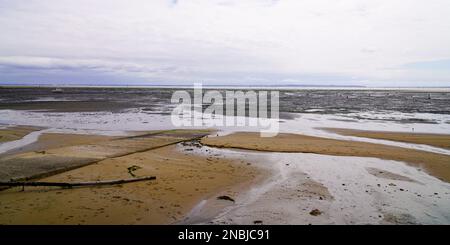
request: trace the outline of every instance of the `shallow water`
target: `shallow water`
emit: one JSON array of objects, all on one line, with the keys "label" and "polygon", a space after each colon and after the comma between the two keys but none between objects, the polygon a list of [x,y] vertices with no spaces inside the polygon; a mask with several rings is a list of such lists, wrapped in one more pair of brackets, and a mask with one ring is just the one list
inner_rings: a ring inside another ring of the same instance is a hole
[{"label": "shallow water", "polygon": [[[358,118],[361,113],[384,112],[450,114],[450,92],[445,90],[431,92],[391,90],[339,90],[335,89],[325,90],[280,90],[280,112],[332,114],[347,114],[351,117]],[[96,102],[88,104],[90,111],[111,111],[138,108],[149,113],[163,113],[171,105],[170,100],[173,92],[182,89],[170,88],[65,88],[64,93],[56,94],[51,92],[52,88],[0,88],[0,109],[35,109],[40,107],[43,109],[65,111],[63,105],[77,106],[78,101],[79,111],[88,110],[81,103]],[[413,118],[384,118],[381,120],[389,120],[409,122],[425,122],[433,123],[433,121]],[[218,89],[223,95],[225,90]],[[75,111],[76,108],[69,108]],[[192,89],[187,91],[192,93]],[[350,114],[357,113],[357,115]]]},{"label": "shallow water", "polygon": [[[347,136],[343,136],[324,131],[316,128],[326,127],[386,131],[448,134],[450,130],[450,92],[445,90],[432,92],[392,90],[295,90],[280,90],[280,120],[279,131],[286,133],[298,133],[315,136],[380,143],[446,154],[450,154],[450,151],[429,146]],[[28,125],[45,127],[57,132],[102,134],[107,135],[123,135],[125,131],[157,130],[179,128],[172,124],[170,114],[174,105],[169,102],[175,88],[64,88],[64,93],[56,94],[52,93],[50,88],[0,88],[0,125]],[[232,127],[213,124],[214,120],[204,120],[201,126],[182,128],[218,128],[223,134],[239,131],[259,131],[260,127],[248,126]],[[198,118],[202,118],[203,114],[193,113]]]}]

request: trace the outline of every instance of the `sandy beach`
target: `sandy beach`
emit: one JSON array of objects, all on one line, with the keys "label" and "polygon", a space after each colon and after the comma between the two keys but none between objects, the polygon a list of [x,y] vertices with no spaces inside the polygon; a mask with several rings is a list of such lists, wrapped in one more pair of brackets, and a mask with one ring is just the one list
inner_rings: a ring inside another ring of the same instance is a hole
[{"label": "sandy beach", "polygon": [[[2,164],[14,164],[13,161],[19,159],[32,159],[36,165],[36,158],[51,155],[45,160],[49,166],[53,160],[58,162],[58,175],[50,166],[44,173],[42,169],[29,169],[26,173],[36,176],[52,175],[45,178],[39,178],[40,181],[55,182],[72,182],[119,179],[151,175],[158,177],[154,181],[131,183],[118,186],[65,189],[46,187],[26,187],[24,192],[19,188],[11,188],[0,192],[0,224],[170,224],[182,221],[195,205],[203,200],[216,198],[221,195],[234,196],[264,175],[263,171],[240,161],[228,159],[221,155],[196,156],[188,153],[195,145],[191,145],[189,139],[197,137],[198,131],[182,132],[170,131],[160,134],[145,141],[146,149],[140,148],[141,139],[137,136],[123,140],[92,135],[44,135],[31,149],[36,150],[38,144],[40,151],[45,146],[45,153],[35,151],[13,155],[1,160]],[[48,145],[47,140],[57,137],[64,142],[64,146]],[[75,155],[82,155],[82,163],[74,162]],[[219,200],[219,206],[224,207],[233,203]],[[132,177],[129,170],[130,166],[134,168]],[[189,141],[179,145],[180,139]],[[153,145],[152,150],[146,148]],[[112,145],[112,148],[104,148]]]},{"label": "sandy beach", "polygon": [[[130,136],[110,136],[75,134],[43,133],[35,143],[3,155],[0,159],[3,179],[30,179],[48,182],[77,182],[122,179],[146,176],[155,176],[156,180],[108,186],[75,188],[41,187],[15,187],[0,191],[0,224],[192,224],[199,223],[232,224],[409,224],[447,223],[450,218],[442,213],[448,208],[450,198],[449,177],[449,156],[422,151],[369,143],[339,140],[293,134],[281,134],[273,138],[260,138],[258,133],[244,132],[218,136],[213,131],[185,130],[130,132]],[[420,208],[425,208],[430,217],[423,217]],[[408,203],[410,211],[406,213],[403,201]],[[424,141],[416,142],[425,144],[430,140],[429,135]],[[18,128],[9,128],[12,134]]]}]

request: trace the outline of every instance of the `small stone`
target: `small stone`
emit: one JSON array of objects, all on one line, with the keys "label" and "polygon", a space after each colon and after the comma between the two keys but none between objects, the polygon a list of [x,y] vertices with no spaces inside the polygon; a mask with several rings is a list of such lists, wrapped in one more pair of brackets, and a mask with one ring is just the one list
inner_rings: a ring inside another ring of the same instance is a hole
[{"label": "small stone", "polygon": [[323,213],[319,210],[317,209],[313,209],[315,210],[312,210],[309,214],[313,216],[317,216],[322,214]]},{"label": "small stone", "polygon": [[224,195],[225,196],[221,196],[217,197],[217,199],[221,200],[232,201],[230,202],[234,202],[236,201],[232,198],[228,196]]}]

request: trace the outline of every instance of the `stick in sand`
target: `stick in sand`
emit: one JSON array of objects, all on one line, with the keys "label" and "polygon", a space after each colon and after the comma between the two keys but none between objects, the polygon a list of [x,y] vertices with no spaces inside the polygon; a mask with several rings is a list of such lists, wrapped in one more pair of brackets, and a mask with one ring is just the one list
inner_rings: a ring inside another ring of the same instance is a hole
[{"label": "stick in sand", "polygon": [[147,177],[136,178],[130,179],[124,179],[108,181],[103,181],[81,182],[76,182],[72,183],[64,182],[25,182],[21,181],[15,182],[0,182],[0,186],[7,186],[11,187],[16,186],[49,186],[68,187],[87,186],[110,185],[122,184],[127,183],[142,181],[149,180],[154,180],[157,178],[154,176],[149,176]]}]

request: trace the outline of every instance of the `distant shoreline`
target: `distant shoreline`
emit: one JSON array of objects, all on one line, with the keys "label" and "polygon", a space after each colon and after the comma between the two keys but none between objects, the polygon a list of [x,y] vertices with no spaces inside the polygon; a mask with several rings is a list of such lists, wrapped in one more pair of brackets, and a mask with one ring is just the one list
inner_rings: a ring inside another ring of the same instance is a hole
[{"label": "distant shoreline", "polygon": [[[263,89],[270,90],[356,90],[365,91],[363,90],[372,91],[384,91],[388,90],[405,91],[434,92],[450,92],[450,86],[442,86],[436,87],[432,86],[428,87],[377,87],[359,86],[345,85],[341,86],[323,85],[317,85],[313,86],[309,85],[269,85],[265,86],[239,85],[203,85],[203,89],[252,89],[259,90]],[[0,84],[0,88],[72,88],[146,88],[150,89],[155,88],[180,89],[192,89],[194,85],[59,85],[45,84],[41,85],[9,84]]]}]

